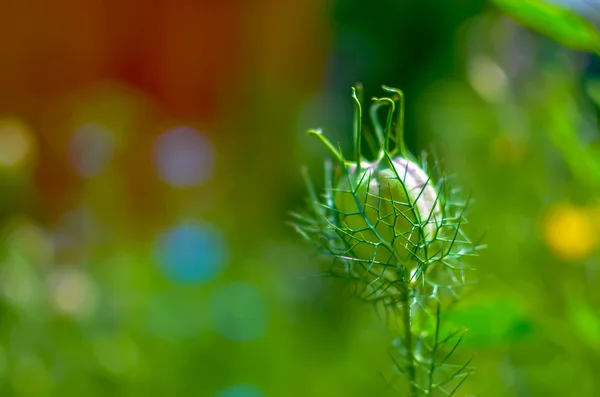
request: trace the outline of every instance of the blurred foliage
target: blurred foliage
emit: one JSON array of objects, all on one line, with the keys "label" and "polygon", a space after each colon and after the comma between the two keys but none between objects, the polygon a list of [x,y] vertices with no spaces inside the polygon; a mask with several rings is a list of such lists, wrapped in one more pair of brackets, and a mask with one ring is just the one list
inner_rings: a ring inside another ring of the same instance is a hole
[{"label": "blurred foliage", "polygon": [[346,299],[342,285],[320,281],[313,250],[300,242],[286,223],[288,209],[300,207],[306,197],[298,165],[304,163],[318,175],[324,150],[305,136],[306,129],[320,127],[347,151],[352,104],[348,89],[358,81],[374,91],[383,84],[401,87],[406,95],[407,143],[412,152],[429,149],[473,198],[466,232],[477,237],[485,232],[488,248],[477,261],[477,284],[448,320],[469,326],[463,355],[476,351],[476,371],[464,386],[463,395],[500,396],[600,396],[600,294],[598,136],[600,65],[596,41],[600,10],[583,1],[486,2],[482,0],[285,2],[160,2],[151,6],[140,0],[77,3],[65,0],[0,3],[0,288],[0,396],[156,396],[185,395],[215,397],[344,396],[395,395],[378,373],[389,371],[388,332],[368,306]]},{"label": "blurred foliage", "polygon": [[592,23],[570,11],[542,0],[494,0],[495,4],[503,11],[520,22],[547,35],[563,45],[574,49],[586,51],[596,52],[600,51],[600,34]]}]

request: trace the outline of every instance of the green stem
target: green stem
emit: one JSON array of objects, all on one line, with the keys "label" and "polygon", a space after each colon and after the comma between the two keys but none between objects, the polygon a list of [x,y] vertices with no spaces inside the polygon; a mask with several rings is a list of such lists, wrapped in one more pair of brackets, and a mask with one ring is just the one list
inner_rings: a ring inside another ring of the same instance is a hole
[{"label": "green stem", "polygon": [[383,129],[379,121],[377,114],[378,110],[385,103],[378,98],[371,98],[374,102],[370,108],[370,115],[373,125],[374,129],[375,137],[377,141],[379,152],[384,146],[385,141],[384,136]]},{"label": "green stem", "polygon": [[401,291],[400,308],[402,312],[402,318],[405,340],[405,347],[406,349],[408,362],[406,370],[410,387],[410,396],[413,397],[417,395],[418,391],[416,384],[416,370],[413,349],[413,341],[411,328],[411,324],[410,295],[410,289],[406,283],[402,283]]},{"label": "green stem", "polygon": [[306,186],[308,191],[311,202],[311,206],[317,217],[321,217],[323,214],[323,208],[316,204],[319,202],[317,194],[313,184],[308,174],[307,167],[302,167],[301,170],[302,175],[305,181]]},{"label": "green stem", "polygon": [[326,147],[337,160],[344,164],[344,160],[341,154],[326,137],[322,134],[322,130],[320,129],[311,129],[307,131],[308,135],[312,136],[316,136]]},{"label": "green stem", "polygon": [[355,102],[356,107],[355,110],[354,131],[355,139],[355,160],[357,164],[356,171],[359,172],[361,167],[361,157],[362,153],[361,149],[362,137],[362,110],[360,101],[357,95],[357,90],[354,86],[352,89],[352,96]]},{"label": "green stem", "polygon": [[429,396],[432,394],[434,382],[434,372],[436,368],[435,365],[435,359],[439,345],[438,344],[439,339],[440,323],[440,314],[441,306],[439,301],[436,301],[437,304],[436,309],[435,325],[434,344],[431,354],[431,361],[429,369],[428,385],[426,394]]},{"label": "green stem", "polygon": [[399,149],[402,156],[406,157],[406,149],[404,139],[404,95],[402,91],[398,89],[385,86],[381,86],[385,91],[390,92],[396,93],[399,97],[399,114],[396,126],[396,144]]},{"label": "green stem", "polygon": [[[389,105],[388,115],[386,121],[386,125],[383,136],[382,141],[382,151],[379,156],[379,159],[383,158],[383,150],[390,152],[391,148],[391,130],[393,117],[395,110],[395,105],[394,101],[390,98],[371,98],[375,101],[375,105],[385,103]],[[375,113],[374,118],[375,118],[374,123],[378,128],[381,128],[377,119],[377,115]]]}]

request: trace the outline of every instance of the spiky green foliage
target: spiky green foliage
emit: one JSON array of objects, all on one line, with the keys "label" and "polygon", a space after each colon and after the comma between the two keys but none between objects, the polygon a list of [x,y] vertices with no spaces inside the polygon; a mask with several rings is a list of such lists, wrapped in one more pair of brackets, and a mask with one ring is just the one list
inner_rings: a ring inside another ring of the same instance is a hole
[{"label": "spiky green foliage", "polygon": [[[320,130],[308,131],[323,142],[336,161],[325,161],[325,184],[322,194],[318,194],[304,169],[310,199],[307,211],[295,215],[295,229],[331,260],[327,275],[345,279],[357,296],[384,309],[391,320],[399,322],[401,333],[393,342],[391,354],[398,372],[405,380],[398,390],[401,394],[412,396],[452,396],[471,372],[470,359],[466,364],[456,365],[451,360],[463,338],[464,330],[445,330],[442,314],[458,301],[462,289],[470,283],[464,258],[475,254],[478,248],[463,233],[466,203],[455,198],[457,192],[450,187],[449,178],[442,173],[437,163],[430,169],[424,157],[420,164],[405,148],[403,136],[403,96],[400,90],[384,87],[391,97],[374,98],[370,113],[372,135],[364,141],[375,143],[376,159],[365,159],[361,150],[363,125],[361,104],[355,88],[352,95],[356,105],[355,120],[355,162],[347,161],[339,150],[326,139]],[[383,106],[389,107],[383,128],[377,112]]]}]

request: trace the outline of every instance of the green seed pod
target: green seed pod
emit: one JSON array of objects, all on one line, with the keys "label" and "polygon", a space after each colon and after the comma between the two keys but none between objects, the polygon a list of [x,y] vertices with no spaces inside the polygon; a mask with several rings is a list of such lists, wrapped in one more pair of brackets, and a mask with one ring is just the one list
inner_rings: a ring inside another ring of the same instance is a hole
[{"label": "green seed pod", "polygon": [[395,157],[391,162],[391,166],[386,166],[386,159],[370,163],[364,162],[361,166],[360,172],[356,172],[356,164],[348,165],[349,177],[341,180],[334,194],[334,202],[338,215],[340,227],[346,232],[345,239],[352,248],[352,254],[359,259],[385,264],[393,263],[407,268],[412,271],[417,267],[420,249],[431,242],[436,236],[438,223],[441,219],[441,211],[436,190],[430,183],[430,179],[421,168],[411,161],[401,157]]},{"label": "green seed pod", "polygon": [[[432,176],[424,164],[420,167],[403,145],[403,95],[401,91],[384,86],[385,91],[394,94],[389,98],[375,99],[370,111],[373,135],[364,141],[374,142],[371,151],[376,159],[368,160],[362,155],[362,108],[355,89],[352,94],[356,104],[355,133],[355,162],[346,161],[338,148],[325,138],[320,130],[310,130],[310,134],[321,140],[336,160],[336,168],[329,162],[325,163],[325,185],[322,195],[318,195],[306,175],[311,204],[308,211],[295,215],[297,221],[294,225],[297,231],[314,244],[331,260],[327,274],[346,280],[360,298],[375,303],[397,321],[399,335],[393,345],[395,367],[406,378],[403,387],[404,394],[413,397],[439,395],[452,395],[470,373],[469,362],[461,366],[449,366],[447,361],[460,343],[464,333],[461,329],[442,336],[441,312],[459,299],[460,290],[467,285],[463,257],[475,255],[477,249],[463,233],[462,225],[466,222],[462,212],[467,204],[455,199],[444,175]],[[379,124],[378,109],[384,105],[389,106],[385,129]],[[400,105],[398,118],[394,126],[393,119],[397,101]]]}]

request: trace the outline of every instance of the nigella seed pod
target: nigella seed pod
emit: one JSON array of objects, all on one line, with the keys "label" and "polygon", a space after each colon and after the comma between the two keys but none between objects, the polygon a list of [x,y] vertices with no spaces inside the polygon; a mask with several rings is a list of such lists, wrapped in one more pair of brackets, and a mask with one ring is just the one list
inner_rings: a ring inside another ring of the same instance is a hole
[{"label": "nigella seed pod", "polygon": [[[475,255],[476,249],[462,231],[465,204],[453,198],[444,175],[430,175],[424,162],[422,168],[405,148],[403,140],[403,95],[400,90],[384,87],[385,91],[394,94],[389,98],[375,99],[370,111],[374,136],[365,142],[376,142],[371,149],[376,159],[367,159],[361,154],[362,135],[362,108],[355,89],[352,94],[356,105],[354,132],[355,144],[355,161],[347,161],[339,150],[317,129],[308,133],[320,139],[336,160],[335,168],[330,161],[325,163],[325,187],[319,196],[305,173],[311,204],[308,211],[296,215],[295,229],[313,243],[331,260],[328,275],[343,278],[362,299],[376,303],[398,322],[400,334],[392,348],[397,372],[405,375],[404,394],[413,397],[436,395],[435,389],[448,396],[445,388],[456,390],[471,371],[469,364],[450,366],[446,363],[462,339],[464,332],[459,329],[440,340],[441,309],[450,307],[458,298],[461,289],[467,285],[463,257]],[[385,128],[379,124],[378,108],[388,106]],[[395,124],[392,119],[399,100],[400,106],[398,118]]]},{"label": "nigella seed pod", "polygon": [[360,172],[356,172],[356,164],[348,165],[348,178],[342,178],[333,194],[339,225],[345,233],[344,238],[351,249],[352,255],[359,259],[407,269],[411,271],[418,265],[419,251],[433,240],[437,232],[437,226],[441,218],[441,210],[438,200],[438,195],[429,178],[422,169],[413,162],[401,157],[395,157],[391,162],[384,158],[373,163],[363,162]]}]

